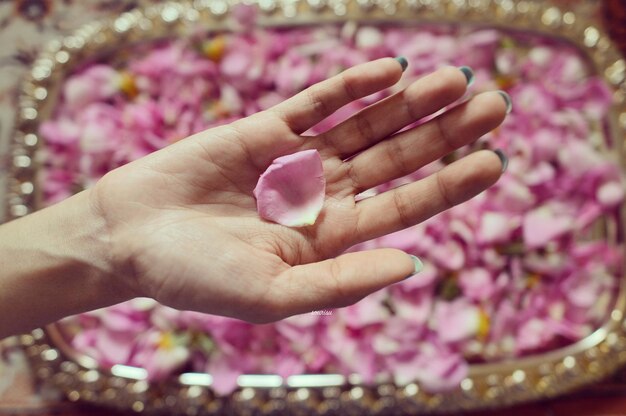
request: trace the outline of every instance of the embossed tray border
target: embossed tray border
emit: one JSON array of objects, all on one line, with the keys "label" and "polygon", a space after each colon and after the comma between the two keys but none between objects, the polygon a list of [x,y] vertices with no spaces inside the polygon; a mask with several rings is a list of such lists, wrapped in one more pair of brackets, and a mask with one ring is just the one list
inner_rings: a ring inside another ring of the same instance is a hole
[{"label": "embossed tray border", "polygon": [[[607,322],[588,337],[567,347],[530,357],[496,363],[472,365],[468,376],[457,390],[442,394],[429,394],[413,383],[402,387],[389,384],[363,385],[357,376],[325,375],[300,375],[284,379],[275,375],[248,375],[240,377],[238,390],[230,396],[220,397],[211,392],[211,375],[187,373],[165,383],[149,384],[144,369],[116,365],[111,371],[100,370],[94,360],[78,354],[69,347],[55,324],[18,337],[39,379],[57,386],[73,401],[82,400],[137,411],[161,411],[190,414],[215,414],[226,411],[248,414],[320,413],[333,414],[368,413],[389,414],[407,412],[437,413],[502,406],[559,395],[607,376],[626,362],[626,284],[622,284],[615,304]],[[589,15],[561,9],[549,2],[496,0],[256,0],[243,3],[255,3],[261,12],[258,25],[270,27],[339,22],[344,21],[458,23],[527,31],[564,39],[579,47],[613,89],[614,105],[610,123],[614,141],[626,137],[626,63],[614,47],[609,37]],[[168,3],[130,11],[108,21],[89,23],[71,35],[51,42],[36,61],[23,85],[12,149],[12,162],[7,204],[10,219],[21,217],[36,209],[40,201],[36,179],[37,169],[38,123],[48,115],[59,81],[71,66],[93,54],[121,44],[174,36],[191,36],[199,23],[216,30],[229,30],[232,26],[229,9],[241,0],[197,0],[192,2]],[[615,149],[623,160],[623,143],[615,143]]]}]

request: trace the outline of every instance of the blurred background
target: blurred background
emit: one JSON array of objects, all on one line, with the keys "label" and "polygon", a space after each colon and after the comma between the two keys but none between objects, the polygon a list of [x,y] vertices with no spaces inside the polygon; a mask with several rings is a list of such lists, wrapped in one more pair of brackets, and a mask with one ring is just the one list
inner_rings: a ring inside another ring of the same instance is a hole
[{"label": "blurred background", "polygon": [[[149,4],[156,1],[94,0],[23,0],[0,2],[0,94],[0,201],[4,201],[4,192],[7,182],[7,171],[10,161],[8,145],[13,133],[17,96],[20,80],[29,69],[43,45],[51,39],[66,35],[87,22],[117,15],[138,6]],[[35,383],[33,375],[24,356],[14,346],[13,340],[9,339],[0,343],[0,416],[19,414],[59,414],[68,415],[91,414],[113,414],[108,410],[101,410],[67,402],[55,390],[39,390]],[[626,371],[622,371],[609,380],[568,396],[537,405],[527,405],[503,411],[497,414],[576,415],[626,415]],[[555,2],[580,13],[593,14],[609,32],[622,51],[626,53],[626,1],[610,0],[599,2],[590,0]],[[6,216],[4,202],[0,207],[0,223]]]}]

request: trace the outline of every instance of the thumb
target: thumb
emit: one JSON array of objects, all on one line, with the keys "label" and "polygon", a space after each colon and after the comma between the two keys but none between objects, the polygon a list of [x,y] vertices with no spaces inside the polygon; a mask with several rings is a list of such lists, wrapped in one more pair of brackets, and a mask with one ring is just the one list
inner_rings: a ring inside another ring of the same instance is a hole
[{"label": "thumb", "polygon": [[409,255],[402,251],[394,249],[378,249],[368,251],[348,253],[332,259],[310,264],[295,266],[287,270],[277,277],[291,290],[286,291],[293,296],[285,296],[280,306],[283,313],[291,315],[309,312],[316,310],[342,307],[353,304],[371,293],[391,284],[401,281],[419,272],[424,267],[417,257]]}]

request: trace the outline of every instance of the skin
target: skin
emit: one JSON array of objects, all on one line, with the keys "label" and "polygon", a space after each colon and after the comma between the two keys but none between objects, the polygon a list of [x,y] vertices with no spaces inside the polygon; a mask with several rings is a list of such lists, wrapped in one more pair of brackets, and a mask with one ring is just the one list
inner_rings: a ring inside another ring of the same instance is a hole
[{"label": "skin", "polygon": [[[489,151],[474,152],[426,178],[356,203],[355,194],[415,170],[479,138],[502,123],[507,107],[497,92],[483,93],[426,123],[398,134],[403,127],[456,101],[466,92],[466,78],[458,68],[445,67],[411,84],[408,88],[371,106],[320,136],[302,136],[304,132],[347,103],[391,86],[399,80],[403,71],[397,60],[385,58],[348,69],[341,74],[316,85],[270,109],[225,126],[204,131],[106,174],[95,186],[60,203],[0,227],[0,338],[37,327],[69,315],[117,303],[139,296],[151,297],[171,307],[233,317],[256,323],[272,322],[294,314],[349,305],[373,292],[414,274],[414,263],[406,253],[391,248],[340,255],[351,245],[414,225],[485,190],[500,178],[502,166],[496,153]],[[325,205],[314,226],[290,228],[260,220],[252,192],[261,173],[279,156],[315,147],[322,157],[327,184]]]}]

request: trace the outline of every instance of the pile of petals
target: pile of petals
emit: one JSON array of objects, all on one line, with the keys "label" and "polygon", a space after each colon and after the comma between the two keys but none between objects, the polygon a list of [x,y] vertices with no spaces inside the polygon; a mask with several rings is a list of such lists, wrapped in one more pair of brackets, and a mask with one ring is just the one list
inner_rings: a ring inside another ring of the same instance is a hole
[{"label": "pile of petals", "polygon": [[[557,348],[585,337],[603,322],[611,308],[621,271],[619,246],[602,236],[615,234],[614,223],[624,195],[619,165],[602,150],[612,146],[604,131],[611,93],[601,80],[590,75],[586,62],[572,46],[523,34],[506,34],[495,30],[439,27],[371,27],[350,23],[340,26],[246,31],[165,42],[136,50],[123,68],[102,61],[83,67],[66,80],[55,115],[40,128],[46,143],[43,185],[46,203],[53,203],[98,180],[105,172],[200,130],[235,120],[272,106],[308,86],[353,65],[385,56],[405,56],[410,64],[396,90],[443,65],[471,65],[477,77],[468,94],[490,89],[504,89],[511,95],[515,107],[504,124],[469,149],[459,151],[407,177],[367,192],[374,194],[425,176],[475,148],[503,148],[510,158],[508,171],[495,186],[472,200],[413,228],[361,244],[353,249],[396,247],[422,257],[426,266],[421,274],[370,296],[355,305],[327,314],[306,314],[269,325],[253,325],[236,320],[173,310],[144,298],[67,319],[67,330],[76,348],[96,358],[104,367],[119,363],[146,368],[152,381],[186,370],[213,373],[217,392],[227,393],[236,387],[237,376],[244,373],[275,373],[285,376],[301,373],[359,373],[366,382],[392,380],[400,384],[418,380],[427,391],[453,389],[466,376],[469,363],[521,356]],[[315,127],[311,133],[323,131],[391,91],[385,91],[349,105]]]}]

